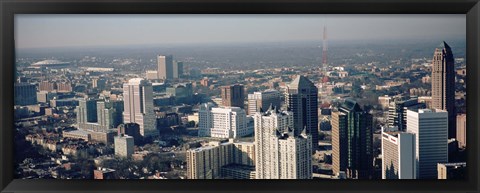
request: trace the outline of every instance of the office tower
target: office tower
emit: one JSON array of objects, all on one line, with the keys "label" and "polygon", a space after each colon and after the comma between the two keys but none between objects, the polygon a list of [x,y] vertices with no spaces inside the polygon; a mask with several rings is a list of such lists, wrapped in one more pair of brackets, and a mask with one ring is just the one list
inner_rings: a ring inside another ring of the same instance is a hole
[{"label": "office tower", "polygon": [[443,42],[440,48],[436,48],[434,54],[433,58],[432,71],[432,109],[439,109],[444,110],[448,112],[448,138],[455,138],[456,132],[456,123],[455,100],[455,70],[454,59],[451,48],[447,43]]},{"label": "office tower", "polygon": [[372,115],[367,112],[363,111],[358,103],[350,99],[346,99],[344,103],[340,105],[337,111],[332,112],[332,156],[333,166],[332,166],[334,174],[340,173],[341,171],[346,172],[348,178],[359,179],[371,179],[373,162],[373,138]]},{"label": "office tower", "polygon": [[96,78],[92,79],[92,86],[93,88],[97,88],[101,90],[105,89],[106,84],[106,80],[102,78]]},{"label": "office tower", "polygon": [[303,130],[300,129],[306,128],[306,132],[311,135],[312,139],[312,153],[318,148],[318,90],[316,86],[308,79],[302,75],[298,75],[291,83],[287,85],[285,102],[287,106],[287,110],[292,112],[293,114],[294,123],[293,128],[296,128],[295,131],[297,135]]},{"label": "office tower", "polygon": [[448,119],[448,115],[447,111],[436,109],[420,109],[416,111],[407,110],[407,132],[415,134],[416,168],[417,179],[433,179],[437,178],[437,163],[444,163],[448,162],[448,124],[447,126]]},{"label": "office tower", "polygon": [[75,110],[77,114],[77,126],[79,130],[81,130],[91,136],[92,141],[102,142],[106,144],[110,144],[113,143],[113,137],[115,133],[113,129],[114,127],[114,117],[122,113],[116,111],[112,106],[111,102],[107,100],[99,100],[88,98],[90,99],[79,99],[79,104]]},{"label": "office tower", "polygon": [[98,121],[97,105],[97,101],[93,99],[79,99],[79,104],[77,108],[76,107],[77,117],[77,122],[78,126],[80,129],[84,129],[84,124],[90,123],[94,123]]},{"label": "office tower", "polygon": [[181,78],[182,75],[183,77],[183,62],[175,61],[173,61],[173,78],[177,78],[175,79]]},{"label": "office tower", "polygon": [[399,131],[405,131],[406,129],[406,113],[407,109],[415,110],[418,109],[422,109],[426,108],[426,104],[424,103],[419,103],[417,98],[405,99],[398,98],[394,100],[396,101],[390,103],[389,107],[388,122],[388,126],[391,127],[398,127]]},{"label": "office tower", "polygon": [[348,119],[347,114],[339,111],[333,111],[331,119],[332,131],[332,170],[334,175],[338,175],[341,172],[346,172],[347,165],[348,151],[348,139],[347,135],[348,135],[347,131]]},{"label": "office tower", "polygon": [[244,107],[244,87],[243,85],[235,84],[236,85],[225,86],[221,87],[222,105],[225,106],[239,107],[243,109]]},{"label": "office tower", "polygon": [[14,95],[15,105],[33,105],[37,103],[36,86],[32,84],[26,83],[15,83],[14,90]]},{"label": "office tower", "polygon": [[117,127],[121,124],[123,123],[123,119],[124,105],[124,101],[122,99],[118,99],[114,101],[111,101],[112,105],[112,108],[115,109],[115,113],[113,117],[113,127]]},{"label": "office tower", "polygon": [[382,131],[382,179],[415,179],[416,176],[415,171],[415,134],[399,131]]},{"label": "office tower", "polygon": [[255,92],[252,94],[248,94],[248,114],[251,115],[255,114],[256,112],[260,112],[261,109],[266,110],[271,105],[272,105],[277,108],[280,109],[281,101],[281,94],[279,91],[275,90],[268,90],[260,92]]},{"label": "office tower", "polygon": [[458,116],[457,114],[457,118],[456,125],[457,123],[456,132],[456,140],[457,138],[459,148],[465,148],[466,146],[466,142],[467,136],[466,138],[467,133],[466,128],[466,114],[459,114]]},{"label": "office tower", "polygon": [[[239,173],[237,172],[221,173],[223,168],[233,165],[240,166],[248,166],[250,174],[247,176],[252,176],[254,172],[253,167],[255,163],[255,145],[251,142],[234,142],[231,138],[228,142],[220,143],[222,142],[213,141],[201,147],[188,150],[186,155],[187,165],[187,179],[216,179],[228,177],[236,179],[246,178],[242,176],[229,176],[233,173]],[[229,170],[232,171],[231,167]]]},{"label": "office tower", "polygon": [[438,174],[437,179],[458,179],[462,180],[466,179],[466,170],[467,170],[466,166],[466,162],[460,162],[458,163],[438,163],[437,166],[437,172]]},{"label": "office tower", "polygon": [[214,108],[210,103],[202,105],[199,111],[199,136],[202,137],[229,138],[238,138],[249,135],[253,133],[253,128],[249,127],[247,118],[246,114],[244,110],[238,107],[224,107]]},{"label": "office tower", "polygon": [[121,134],[119,136],[115,136],[114,141],[115,155],[120,157],[127,158],[131,158],[131,157],[134,152],[134,138],[130,136]]},{"label": "office tower", "polygon": [[310,135],[306,133],[305,127],[298,135],[294,130],[292,113],[286,111],[280,112],[276,109],[270,108],[265,112],[258,112],[254,115],[255,129],[255,141],[256,151],[255,153],[256,179],[312,179],[312,159],[311,155],[312,149],[311,143],[312,139]]},{"label": "office tower", "polygon": [[124,105],[124,111],[123,115],[124,123],[135,123],[139,124],[140,128],[140,134],[144,137],[153,136],[157,136],[159,133],[156,127],[156,118],[153,106],[153,97],[152,84],[141,78],[133,78],[123,85]]},{"label": "office tower", "polygon": [[211,132],[210,128],[214,127],[213,126],[213,121],[211,121],[212,119],[211,109],[216,106],[214,103],[203,103],[205,104],[201,104],[199,108],[199,114],[198,112],[199,118],[198,124],[199,132],[199,136],[211,136]]},{"label": "office tower", "polygon": [[108,100],[106,101],[98,101],[96,106],[97,112],[97,120],[99,125],[102,129],[98,131],[104,132],[106,132],[110,129],[114,128],[114,119],[115,109],[112,108],[112,104]]},{"label": "office tower", "polygon": [[167,79],[173,79],[173,56],[171,55],[166,56],[160,55],[158,55],[157,58],[157,63],[158,67],[157,71],[158,75],[158,79],[166,80]]}]

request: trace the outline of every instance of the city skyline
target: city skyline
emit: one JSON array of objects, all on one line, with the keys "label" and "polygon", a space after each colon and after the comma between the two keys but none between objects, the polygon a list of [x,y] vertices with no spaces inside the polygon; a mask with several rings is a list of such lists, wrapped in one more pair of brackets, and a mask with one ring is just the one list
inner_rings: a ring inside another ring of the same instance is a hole
[{"label": "city skyline", "polygon": [[[467,156],[466,128],[466,63],[464,42],[449,44],[448,32],[463,33],[460,29],[444,24],[442,30],[434,30],[436,21],[448,23],[456,18],[437,15],[418,17],[416,22],[408,22],[411,16],[387,20],[383,16],[370,20],[371,26],[361,22],[366,16],[353,19],[346,15],[328,19],[327,23],[337,19],[349,19],[350,27],[360,27],[347,33],[364,37],[363,42],[375,34],[376,40],[360,45],[329,44],[331,38],[343,37],[336,26],[344,23],[313,25],[320,18],[303,15],[283,19],[281,23],[265,23],[255,29],[252,25],[280,18],[259,17],[259,23],[248,20],[254,18],[214,18],[210,15],[209,21],[225,20],[243,22],[243,30],[258,31],[258,36],[249,38],[254,41],[269,29],[273,40],[281,36],[306,38],[290,31],[310,32],[299,27],[320,27],[320,40],[307,45],[285,44],[251,44],[244,38],[252,35],[241,30],[227,33],[243,44],[236,47],[165,47],[161,49],[146,47],[140,50],[134,47],[122,50],[106,48],[102,51],[73,51],[67,48],[61,52],[45,49],[30,56],[16,55],[15,90],[15,141],[17,149],[15,157],[15,178],[29,179],[44,178],[67,179],[368,179],[464,179]],[[150,25],[144,24],[161,38],[173,37],[169,30],[175,31],[184,19],[193,21],[188,15],[161,25],[167,31],[155,30],[155,23],[139,15],[124,21],[127,28],[139,18]],[[212,43],[224,41],[225,36],[217,35],[224,32],[198,21],[194,26],[202,26],[177,35],[194,33],[207,28],[217,37],[210,39]],[[376,31],[376,27],[394,29],[408,27],[385,36],[382,30],[366,36],[363,26]],[[409,43],[381,39],[399,35],[413,42],[423,34],[429,37],[421,41]],[[418,26],[424,18],[435,17],[428,27]],[[130,29],[111,36],[111,40],[123,36]],[[271,25],[281,25],[288,30],[281,31]],[[98,44],[102,44],[102,33],[97,33]],[[130,28],[141,34],[144,28]],[[80,25],[88,35],[91,29]],[[73,25],[77,22],[73,17],[68,17]],[[298,19],[303,22],[284,23]],[[229,28],[218,22],[214,25]],[[55,28],[50,28],[52,35],[56,33]],[[118,14],[106,18],[115,19]],[[435,39],[436,43],[424,43]],[[39,28],[39,37],[44,35]],[[147,33],[142,38],[149,38]]]}]

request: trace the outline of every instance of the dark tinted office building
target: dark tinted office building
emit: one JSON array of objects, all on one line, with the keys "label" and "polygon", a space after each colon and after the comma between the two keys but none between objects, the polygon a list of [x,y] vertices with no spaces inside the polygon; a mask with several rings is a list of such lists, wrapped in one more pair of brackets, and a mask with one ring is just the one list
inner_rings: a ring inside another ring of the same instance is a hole
[{"label": "dark tinted office building", "polygon": [[446,110],[448,113],[448,138],[456,138],[456,123],[455,100],[455,63],[451,48],[447,43],[443,42],[440,47],[435,49],[433,58],[432,71],[432,108],[437,109]]},{"label": "dark tinted office building", "polygon": [[335,111],[332,114],[332,147],[333,171],[338,173],[340,171],[346,172],[348,178],[355,179],[370,179],[372,175],[373,159],[373,140],[372,115],[362,109],[358,103],[350,99],[346,99],[344,103]]},{"label": "dark tinted office building", "polygon": [[239,84],[234,84],[236,85],[224,86],[221,89],[222,102],[223,106],[232,107],[239,107],[243,109],[244,107],[244,97],[245,99],[244,90],[244,86]]},{"label": "dark tinted office building", "polygon": [[[294,124],[295,132],[301,132],[303,129],[300,128],[306,128],[307,134],[310,134],[312,138],[312,149],[313,153],[318,147],[318,89],[310,80],[303,76],[299,74],[287,87],[286,94],[286,98],[287,110],[293,112]],[[301,133],[296,133],[294,134],[298,135]]]},{"label": "dark tinted office building", "polygon": [[14,97],[15,105],[33,105],[37,103],[36,85],[35,87],[35,85],[28,83],[15,83],[14,90]]}]

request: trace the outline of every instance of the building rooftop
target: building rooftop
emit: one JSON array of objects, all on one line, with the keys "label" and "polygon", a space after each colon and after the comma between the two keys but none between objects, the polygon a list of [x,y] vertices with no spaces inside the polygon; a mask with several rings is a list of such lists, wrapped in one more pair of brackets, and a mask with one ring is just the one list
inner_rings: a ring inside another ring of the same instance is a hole
[{"label": "building rooftop", "polygon": [[447,112],[447,111],[439,109],[417,109],[419,110],[415,112],[422,113],[436,113],[443,112]]},{"label": "building rooftop", "polygon": [[341,107],[342,107],[350,111],[362,111],[361,107],[360,106],[357,102],[350,98],[346,98],[344,103],[342,103]]},{"label": "building rooftop", "polygon": [[314,84],[308,79],[302,75],[298,75],[288,86],[288,88],[292,89],[296,89],[314,86]]},{"label": "building rooftop", "polygon": [[133,78],[129,80],[128,83],[129,84],[133,84],[138,85],[145,81],[143,78]]},{"label": "building rooftop", "polygon": [[444,166],[451,167],[456,167],[460,166],[462,167],[466,167],[466,162],[457,162],[455,163],[437,163],[439,164],[446,165]]},{"label": "building rooftop", "polygon": [[106,168],[99,167],[98,169],[97,167],[97,171],[101,171],[102,173],[106,173],[115,172],[115,170],[114,169]]},{"label": "building rooftop", "polygon": [[65,131],[64,133],[72,134],[79,135],[88,135],[88,132],[83,130],[74,130],[70,131]]}]

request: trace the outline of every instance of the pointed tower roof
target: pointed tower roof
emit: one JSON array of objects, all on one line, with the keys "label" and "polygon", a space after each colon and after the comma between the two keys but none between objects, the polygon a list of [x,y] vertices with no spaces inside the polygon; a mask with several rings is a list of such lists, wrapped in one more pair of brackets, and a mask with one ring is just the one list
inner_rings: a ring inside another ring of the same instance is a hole
[{"label": "pointed tower roof", "polygon": [[444,41],[443,41],[441,45],[441,47],[448,49],[451,49],[449,45]]},{"label": "pointed tower roof", "polygon": [[271,102],[267,111],[273,111],[274,109],[272,104]]},{"label": "pointed tower roof", "polygon": [[306,126],[305,126],[302,131],[301,134],[302,135],[307,136],[306,130],[307,132]]},{"label": "pointed tower roof", "polygon": [[307,87],[314,86],[314,84],[308,79],[302,75],[298,75],[288,86],[290,87],[288,88],[295,89]]},{"label": "pointed tower roof", "polygon": [[344,100],[346,101],[340,106],[350,111],[362,111],[361,107],[360,106],[356,101],[350,98],[348,98]]}]

